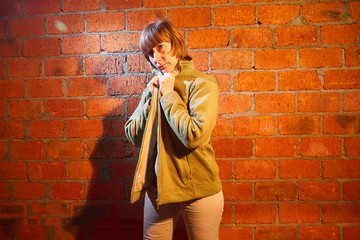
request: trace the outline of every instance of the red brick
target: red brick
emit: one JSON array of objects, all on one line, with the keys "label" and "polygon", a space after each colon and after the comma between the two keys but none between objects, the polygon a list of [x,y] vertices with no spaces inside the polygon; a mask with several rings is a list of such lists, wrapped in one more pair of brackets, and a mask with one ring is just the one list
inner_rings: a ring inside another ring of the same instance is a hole
[{"label": "red brick", "polygon": [[347,204],[339,204],[323,205],[322,208],[323,215],[322,218],[322,222],[325,223],[358,223],[360,220],[360,204],[358,203],[351,203]]},{"label": "red brick", "polygon": [[112,137],[125,137],[125,133],[124,126],[125,128],[126,119],[105,119],[105,136]]},{"label": "red brick", "polygon": [[140,51],[139,46],[140,39],[140,35],[137,33],[120,33],[118,34],[109,34],[104,36],[104,50],[108,52],[129,52]]},{"label": "red brick", "polygon": [[237,136],[261,135],[273,135],[275,132],[275,118],[270,116],[248,117],[243,116],[239,117],[234,117],[233,121],[234,127],[234,135]]},{"label": "red brick", "polygon": [[336,22],[341,21],[344,17],[344,13],[342,9],[342,3],[340,2],[324,2],[322,3],[309,3],[305,4],[302,8],[302,14],[305,18],[307,23],[329,22]]},{"label": "red brick", "polygon": [[286,24],[291,22],[293,18],[299,15],[300,10],[300,6],[298,5],[260,5],[262,6],[258,6],[258,23],[267,25],[272,24]]},{"label": "red brick", "polygon": [[54,226],[52,227],[56,229],[54,231],[55,233],[57,238],[62,239],[76,240],[76,231],[77,227],[73,225],[67,225],[71,227],[70,230],[70,232],[68,229],[64,229],[63,224],[64,226],[64,221],[66,221],[66,218],[62,217],[55,216],[55,217],[50,215],[45,217],[45,224],[48,226]]},{"label": "red brick", "polygon": [[46,145],[45,143],[39,141],[37,142],[12,142],[13,154],[15,160],[31,160],[46,159],[45,149]]},{"label": "red brick", "polygon": [[261,183],[255,183],[255,200],[258,201],[292,201],[296,199],[296,183],[294,182],[265,182]]},{"label": "red brick", "polygon": [[87,157],[88,155],[90,159],[123,159],[125,156],[125,141],[121,140],[107,139],[106,140],[96,141],[88,141],[87,146],[88,146],[87,151]]},{"label": "red brick", "polygon": [[88,14],[86,15],[87,27],[87,32],[103,32],[120,31],[125,29],[125,13],[123,12],[112,12],[110,13],[100,13]]},{"label": "red brick", "polygon": [[345,138],[344,140],[345,144],[345,148],[346,156],[360,156],[360,148],[357,146],[360,146],[360,138],[359,138],[353,137],[355,138]]},{"label": "red brick", "polygon": [[33,200],[40,199],[45,197],[45,185],[44,183],[36,182],[17,182],[13,184],[15,188],[15,194],[14,195],[16,199],[29,200]]},{"label": "red brick", "polygon": [[139,101],[140,103],[140,98],[138,97],[128,97],[127,100],[127,116],[131,116],[135,110],[138,105]]},{"label": "red brick", "polygon": [[184,0],[170,0],[166,1],[158,0],[145,0],[145,2],[144,6],[147,8],[153,8],[168,7],[175,6],[184,5]]},{"label": "red brick", "polygon": [[360,92],[346,92],[344,93],[343,94],[343,110],[346,112],[353,112],[360,111]]},{"label": "red brick", "polygon": [[255,239],[258,240],[296,240],[296,237],[297,233],[296,227],[256,227],[255,230]]},{"label": "red brick", "polygon": [[80,36],[69,36],[64,38],[63,41],[64,48],[63,53],[66,54],[79,54],[96,53],[100,53],[101,51],[101,42],[100,35],[82,35]]},{"label": "red brick", "polygon": [[17,238],[22,239],[34,239],[43,240],[47,239],[46,234],[46,226],[44,225],[39,225],[35,224],[37,225],[18,225],[17,232]]},{"label": "red brick", "polygon": [[56,141],[50,141],[48,144],[48,155],[49,159],[83,159],[85,155],[84,154],[84,149],[85,147],[83,142],[77,141],[70,141],[66,142]]},{"label": "red brick", "polygon": [[23,9],[24,15],[37,15],[51,13],[60,13],[60,2],[57,0],[37,0],[33,1],[24,1],[23,4]]},{"label": "red brick", "polygon": [[241,72],[237,75],[234,78],[234,91],[240,91],[238,92],[249,91],[253,92],[258,91],[274,91],[276,88],[276,84],[275,73],[273,72],[263,72],[259,71],[261,72]]},{"label": "red brick", "polygon": [[23,98],[24,96],[25,89],[23,80],[0,80],[0,98]]},{"label": "red brick", "polygon": [[99,179],[101,173],[99,172],[101,171],[100,166],[101,163],[98,161],[73,161],[69,162],[69,178],[71,179],[92,180]]},{"label": "red brick", "polygon": [[0,37],[5,37],[6,36],[5,29],[5,21],[4,20],[0,20]]},{"label": "red brick", "polygon": [[255,51],[255,68],[258,69],[275,69],[292,68],[296,68],[297,63],[296,56],[296,50],[292,49],[271,49],[267,50],[259,50]]},{"label": "red brick", "polygon": [[274,204],[237,204],[235,207],[235,217],[234,219],[235,223],[243,224],[260,223],[274,223],[275,221],[275,217],[276,213]]},{"label": "red brick", "polygon": [[324,160],[322,163],[322,178],[328,179],[347,178],[359,178],[360,176],[360,168],[359,159],[336,159],[332,160]]},{"label": "red brick", "polygon": [[78,12],[91,11],[100,10],[100,0],[63,0],[62,5],[62,10],[65,12]]},{"label": "red brick", "polygon": [[347,201],[356,201],[360,200],[360,182],[343,182],[343,199]]},{"label": "red brick", "polygon": [[22,121],[14,121],[8,122],[0,121],[0,139],[22,139],[24,136],[24,122]]},{"label": "red brick", "polygon": [[280,178],[284,179],[312,179],[319,178],[320,174],[320,168],[319,161],[317,160],[303,160],[296,159],[292,160],[280,160],[278,164]]},{"label": "red brick", "polygon": [[231,134],[231,119],[227,119],[219,117],[218,116],[217,121],[215,127],[212,133],[212,136],[230,136]]},{"label": "red brick", "polygon": [[206,5],[219,4],[228,3],[228,0],[189,0],[186,2],[190,5]]},{"label": "red brick", "polygon": [[8,22],[8,36],[12,37],[17,36],[40,36],[45,34],[45,30],[44,17],[31,17],[29,18],[19,18],[9,19]]},{"label": "red brick", "polygon": [[318,204],[314,203],[289,203],[285,204],[280,204],[279,207],[279,219],[280,223],[319,223],[320,217],[320,209]]},{"label": "red brick", "polygon": [[343,229],[343,240],[358,240],[360,237],[360,226],[344,226]]},{"label": "red brick", "polygon": [[142,7],[142,0],[134,0],[130,1],[126,0],[103,0],[103,2],[108,10],[125,9],[131,8],[135,8]]},{"label": "red brick", "polygon": [[345,50],[345,65],[350,67],[353,66],[360,66],[360,47],[356,46],[354,47],[347,47]]},{"label": "red brick", "polygon": [[63,127],[64,125],[62,121],[57,120],[53,120],[51,121],[31,121],[30,124],[30,129],[31,129],[30,133],[30,137],[34,139],[56,138],[61,138],[63,135]]},{"label": "red brick", "polygon": [[193,62],[196,70],[197,69],[199,71],[208,71],[209,69],[209,53],[207,52],[191,52],[190,55],[193,59]]},{"label": "red brick", "polygon": [[215,7],[214,12],[214,25],[217,26],[226,26],[247,25],[251,25],[255,24],[255,6],[233,6],[229,7]]},{"label": "red brick", "polygon": [[[221,227],[219,231],[220,231],[219,233],[220,239],[233,240],[239,240],[237,239],[246,240],[252,240],[252,231],[250,227],[244,228],[246,227]],[[198,1],[200,0],[196,0]]]},{"label": "red brick", "polygon": [[30,38],[28,39],[24,39],[24,56],[56,56],[61,55],[61,45],[60,38]]},{"label": "red brick", "polygon": [[61,57],[57,58],[47,58],[45,62],[46,66],[45,71],[46,69],[46,75],[49,76],[66,76],[83,75],[83,58],[79,57]]},{"label": "red brick", "polygon": [[0,61],[0,78],[4,78],[5,76],[5,66],[4,61]]},{"label": "red brick", "polygon": [[339,227],[335,226],[300,226],[299,229],[299,240],[336,240],[340,239],[340,232]]},{"label": "red brick", "polygon": [[[8,60],[7,62],[8,68],[8,76],[11,78],[20,78],[35,77],[39,77],[43,75],[42,70],[42,66],[43,64],[41,59],[16,59],[12,60]],[[19,66],[23,66],[20,69]]]},{"label": "red brick", "polygon": [[87,199],[90,200],[110,200],[114,201],[125,200],[125,184],[120,182],[107,182],[103,183],[95,182],[96,183],[91,183],[91,187],[88,193],[88,195]]},{"label": "red brick", "polygon": [[84,115],[84,104],[81,100],[77,99],[54,99],[52,100],[48,100],[47,103],[47,109],[50,114],[54,117],[66,118],[73,117],[80,117]]},{"label": "red brick", "polygon": [[340,110],[340,95],[337,93],[324,93],[315,92],[311,93],[299,93],[298,98],[298,108],[299,112],[336,112]]},{"label": "red brick", "polygon": [[151,72],[149,65],[149,64],[143,55],[137,54],[133,54],[135,55],[128,55],[126,60],[127,62],[127,71],[130,73],[147,73]]},{"label": "red brick", "polygon": [[11,193],[8,186],[10,184],[4,183],[0,183],[0,198],[1,200],[5,200],[9,198],[11,194]]},{"label": "red brick", "polygon": [[0,56],[3,58],[20,57],[22,53],[21,52],[21,39],[16,39],[12,38],[10,39],[0,39]]},{"label": "red brick", "polygon": [[[106,204],[102,203],[71,203],[70,207],[71,209],[71,215],[76,216],[82,217],[87,216],[91,211],[91,216],[92,218],[96,218],[105,217],[106,207],[107,207]],[[91,188],[91,187],[92,186],[88,187]]]},{"label": "red brick", "polygon": [[5,155],[7,154],[9,150],[8,148],[8,144],[4,142],[0,142],[0,160],[4,160],[5,159]]},{"label": "red brick", "polygon": [[293,157],[297,156],[297,139],[295,138],[258,138],[256,139],[255,148],[255,155],[258,157]]},{"label": "red brick", "polygon": [[125,107],[124,99],[122,98],[91,98],[93,99],[88,99],[86,102],[86,116],[91,117],[95,117],[100,116],[104,117],[111,116],[123,116],[125,112],[124,106]]},{"label": "red brick", "polygon": [[252,199],[252,183],[248,183],[230,182],[223,182],[222,187],[224,195],[224,200],[227,201],[251,201]]},{"label": "red brick", "polygon": [[286,93],[282,94],[256,94],[255,97],[255,108],[257,112],[262,113],[288,113],[295,112],[296,110],[296,98],[295,94],[289,93]]},{"label": "red brick", "polygon": [[109,172],[111,172],[111,178],[114,180],[132,180],[133,178],[136,166],[136,162],[134,161],[117,161],[113,162],[109,162],[108,164]]},{"label": "red brick", "polygon": [[219,98],[219,102],[218,113],[221,114],[226,114],[235,113],[233,114],[244,112],[250,110],[251,106],[251,97],[247,95],[220,95]]},{"label": "red brick", "polygon": [[211,68],[214,69],[251,69],[252,67],[251,52],[249,51],[245,51],[241,50],[243,51],[215,51],[211,52]]},{"label": "red brick", "polygon": [[360,88],[360,70],[356,69],[350,69],[348,70],[329,70],[325,71],[324,76],[324,89],[356,89]]},{"label": "red brick", "polygon": [[218,73],[220,74],[210,74],[217,80],[219,89],[219,92],[230,92],[231,90],[231,75],[229,74],[222,74]]},{"label": "red brick", "polygon": [[[175,27],[179,28],[183,28],[208,27],[211,25],[211,9],[209,8],[187,8],[183,9],[179,8],[180,9],[171,9],[170,12],[170,18]],[[145,5],[146,7],[146,2]]]},{"label": "red brick", "polygon": [[229,39],[229,35],[227,30],[219,29],[206,29],[202,30],[194,30],[189,33],[188,38],[188,47],[191,49],[212,48],[221,47],[225,47],[228,45]]},{"label": "red brick", "polygon": [[296,135],[319,134],[320,130],[320,117],[316,115],[315,116],[311,115],[291,115],[285,116],[278,116],[278,125],[279,133],[283,135]]},{"label": "red brick", "polygon": [[113,96],[116,95],[134,95],[132,94],[141,95],[146,85],[146,77],[144,76],[128,76],[124,77],[120,76],[122,77],[110,77],[108,81],[108,88],[109,94]]},{"label": "red brick", "polygon": [[212,143],[213,149],[214,147],[216,157],[221,158],[247,158],[253,156],[252,148],[253,144],[252,140],[248,139],[214,139]]},{"label": "red brick", "polygon": [[35,202],[31,204],[32,213],[35,214],[42,214],[46,215],[51,214],[61,215],[65,216],[67,213],[68,212],[67,207],[67,203],[62,203],[44,202]]},{"label": "red brick", "polygon": [[35,79],[33,80],[27,80],[28,88],[28,94],[30,98],[37,98],[56,97],[61,97],[65,94],[63,94],[62,79]]},{"label": "red brick", "polygon": [[317,43],[317,27],[315,26],[293,26],[291,27],[281,27],[277,28],[275,33],[276,39],[276,45],[279,46],[284,46],[305,45],[316,45]]},{"label": "red brick", "polygon": [[10,118],[15,119],[27,119],[40,118],[41,116],[44,112],[44,105],[43,101],[37,100],[22,100],[20,101],[14,101],[9,103],[9,114]]},{"label": "red brick", "polygon": [[226,161],[222,160],[220,161],[221,160],[217,161],[217,164],[219,168],[219,174],[221,179],[232,179],[232,165],[231,161]]},{"label": "red brick", "polygon": [[[27,179],[26,167],[26,163],[20,162],[9,162],[1,161],[0,164],[0,179],[6,180],[15,179],[13,180],[23,179]],[[0,214],[1,212],[1,206],[0,208]]]},{"label": "red brick", "polygon": [[86,58],[86,73],[89,75],[105,75],[119,74],[123,73],[123,63],[124,61],[123,56],[91,56]]},{"label": "red brick", "polygon": [[236,48],[252,48],[271,47],[272,45],[272,33],[271,29],[267,28],[239,28],[231,31],[231,47]]},{"label": "red brick", "polygon": [[[227,224],[231,224],[232,222],[233,210],[233,206],[229,204],[224,203],[226,204],[224,204],[224,209],[221,223]],[[221,227],[220,230],[221,232]]]},{"label": "red brick", "polygon": [[332,138],[328,137],[329,138],[323,137],[325,138],[303,138],[300,144],[300,155],[306,157],[310,156],[315,157],[341,156],[341,139],[336,137]]},{"label": "red brick", "polygon": [[[47,16],[47,33],[50,34],[64,34],[81,33],[85,31],[84,16],[82,15],[60,15],[58,16]],[[61,28],[61,26],[65,26],[65,28]]]},{"label": "red brick", "polygon": [[295,90],[320,90],[321,88],[321,82],[317,75],[318,74],[314,71],[308,70],[310,71],[289,71],[279,72],[279,85],[278,87],[280,91]]},{"label": "red brick", "polygon": [[300,67],[305,68],[312,68],[333,67],[340,67],[342,64],[342,49],[340,48],[327,48],[313,49],[307,48],[309,49],[301,49],[299,50],[300,56]]},{"label": "red brick", "polygon": [[0,101],[0,119],[3,119],[4,117],[4,111],[5,105],[5,101]]},{"label": "red brick", "polygon": [[321,27],[321,39],[322,43],[327,44],[350,44],[354,43],[354,45],[357,41],[357,38],[360,31],[360,24],[350,24],[348,25],[326,25]]},{"label": "red brick", "polygon": [[51,188],[52,190],[51,195],[51,199],[56,200],[84,200],[85,198],[85,187],[83,183],[71,182],[57,182],[51,184]]},{"label": "red brick", "polygon": [[105,78],[93,78],[90,77],[86,78],[74,78],[70,79],[69,88],[68,86],[67,95],[70,96],[102,96],[106,94],[106,83]]},{"label": "red brick", "polygon": [[360,115],[325,115],[323,118],[323,133],[328,134],[354,134],[358,133],[358,128],[360,125]]},{"label": "red brick", "polygon": [[21,5],[20,0],[2,0],[0,3],[0,16],[16,16],[21,15]]},{"label": "red brick", "polygon": [[354,2],[349,2],[348,4],[351,10],[351,14],[353,19],[357,22],[359,22],[360,20],[360,3],[356,1]]},{"label": "red brick", "polygon": [[300,182],[299,185],[299,200],[304,201],[333,201],[340,200],[340,188],[339,183],[335,182]]},{"label": "red brick", "polygon": [[247,160],[245,161],[239,161],[235,163],[234,168],[234,175],[236,179],[271,179],[275,178],[276,170],[276,166],[273,160]]},{"label": "red brick", "polygon": [[68,137],[71,138],[94,138],[103,137],[104,135],[103,124],[103,120],[101,119],[77,119],[75,120],[67,120],[65,125],[66,127],[66,132]]},{"label": "red brick", "polygon": [[165,10],[151,10],[149,11],[134,11],[128,12],[127,18],[128,24],[128,30],[133,31],[133,30],[138,31],[142,30],[145,26],[151,22],[155,21],[159,19],[167,19],[167,11]]}]

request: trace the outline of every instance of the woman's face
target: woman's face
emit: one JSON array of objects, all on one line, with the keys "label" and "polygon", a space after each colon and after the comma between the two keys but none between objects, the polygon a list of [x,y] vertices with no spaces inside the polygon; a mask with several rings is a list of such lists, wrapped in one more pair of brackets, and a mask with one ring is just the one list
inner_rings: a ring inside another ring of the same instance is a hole
[{"label": "woman's face", "polygon": [[163,73],[170,73],[174,71],[179,61],[177,57],[171,55],[170,51],[172,46],[171,47],[171,43],[167,42],[163,42],[155,46],[149,54],[149,59],[152,64]]}]

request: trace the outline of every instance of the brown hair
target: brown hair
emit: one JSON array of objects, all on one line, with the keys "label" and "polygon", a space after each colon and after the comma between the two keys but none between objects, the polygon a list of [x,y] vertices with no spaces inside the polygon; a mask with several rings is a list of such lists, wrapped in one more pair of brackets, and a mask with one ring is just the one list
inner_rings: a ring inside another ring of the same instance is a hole
[{"label": "brown hair", "polygon": [[172,46],[170,52],[172,56],[176,56],[179,60],[189,60],[193,59],[189,56],[186,44],[182,36],[179,32],[173,25],[173,24],[168,21],[164,20],[158,20],[147,25],[142,32],[140,40],[140,48],[142,52],[145,57],[150,63],[153,68],[156,68],[151,63],[149,59],[149,54],[154,47],[162,42],[170,42]]}]

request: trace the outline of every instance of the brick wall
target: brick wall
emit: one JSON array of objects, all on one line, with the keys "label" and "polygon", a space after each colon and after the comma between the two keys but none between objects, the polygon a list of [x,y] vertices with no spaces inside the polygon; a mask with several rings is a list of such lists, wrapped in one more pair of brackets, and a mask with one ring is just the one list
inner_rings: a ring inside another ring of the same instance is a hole
[{"label": "brick wall", "polygon": [[[220,233],[222,240],[360,240],[360,1],[318,1],[196,0],[0,0],[0,239],[141,239],[142,203],[129,205],[129,193],[138,151],[127,142],[124,133],[124,123],[134,110],[147,80],[151,77],[146,62],[139,52],[138,42],[141,30],[147,22],[160,18],[170,19],[184,36],[198,69],[215,76],[219,83],[219,115],[212,142],[221,172],[225,197],[225,209]],[[175,239],[185,239],[184,227],[180,223]]]}]

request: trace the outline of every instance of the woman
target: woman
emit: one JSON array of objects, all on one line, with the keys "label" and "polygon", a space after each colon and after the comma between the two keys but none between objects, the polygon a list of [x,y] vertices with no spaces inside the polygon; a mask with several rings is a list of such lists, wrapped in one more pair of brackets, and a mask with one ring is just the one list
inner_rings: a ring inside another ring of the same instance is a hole
[{"label": "woman", "polygon": [[216,163],[213,149],[209,142],[211,134],[216,122],[218,98],[218,88],[216,80],[211,76],[195,70],[192,59],[189,55],[183,39],[177,30],[169,21],[160,20],[147,25],[142,33],[140,43],[141,50],[153,69],[159,73],[148,84],[142,95],[139,105],[125,125],[127,138],[136,146],[141,146],[139,159],[136,169],[131,196],[131,202],[135,202],[145,192],[144,213],[144,239],[172,239],[173,230],[180,213],[183,216],[189,239],[194,240],[213,240],[218,239],[220,222],[223,210],[223,198],[218,167]]}]

